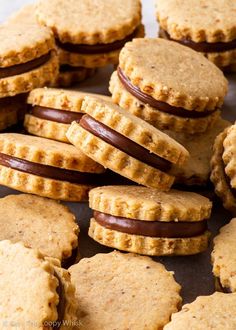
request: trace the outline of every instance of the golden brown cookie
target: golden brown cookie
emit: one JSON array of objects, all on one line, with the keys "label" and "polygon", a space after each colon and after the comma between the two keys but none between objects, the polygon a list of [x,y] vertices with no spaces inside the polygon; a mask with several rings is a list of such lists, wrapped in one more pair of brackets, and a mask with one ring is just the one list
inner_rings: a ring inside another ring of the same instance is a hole
[{"label": "golden brown cookie", "polygon": [[34,88],[43,86],[53,82],[58,73],[58,58],[56,54],[54,38],[52,32],[47,27],[41,27],[37,24],[21,23],[13,23],[9,22],[4,24],[0,27],[0,39],[1,45],[0,56],[1,60],[0,71],[0,98],[28,92]]},{"label": "golden brown cookie", "polygon": [[185,329],[198,330],[223,330],[221,329],[230,330],[234,330],[236,327],[236,321],[235,317],[236,309],[236,294],[227,294],[216,292],[209,296],[199,296],[196,300],[189,304],[184,305],[181,311],[177,313],[172,314],[171,322],[164,327],[164,330],[181,330]]},{"label": "golden brown cookie", "polygon": [[[146,329],[162,329],[164,325],[168,322],[172,313],[177,311],[181,303],[181,298],[179,294],[180,287],[175,281],[172,273],[167,271],[163,265],[153,261],[147,257],[143,257],[133,254],[123,254],[117,251],[106,254],[98,254],[91,258],[84,258],[80,262],[69,269],[71,276],[72,283],[76,288],[76,298],[79,303],[78,317],[81,322],[81,330],[94,329],[92,330],[129,329],[141,330]],[[145,316],[137,307],[141,302],[142,310],[145,311]]]},{"label": "golden brown cookie", "polygon": [[191,1],[185,0],[181,1],[175,0],[156,0],[156,4],[157,18],[160,25],[162,37],[172,40],[189,47],[203,54],[211,61],[222,69],[236,63],[236,40],[235,17],[236,5],[234,1],[226,0],[222,6],[222,0],[214,0],[207,2],[195,0]]},{"label": "golden brown cookie", "polygon": [[[189,134],[205,132],[216,120],[219,116],[219,109],[222,104],[227,91],[227,82],[222,72],[200,54],[188,48],[173,42],[160,39],[146,39],[136,39],[131,42],[127,43],[120,53],[118,70],[112,74],[109,88],[112,95],[113,101],[133,114],[145,120],[151,124],[161,129],[167,129]],[[209,79],[205,79],[206,75]]]},{"label": "golden brown cookie", "polygon": [[219,280],[220,285],[224,292],[236,292],[236,250],[235,246],[236,228],[236,220],[235,218],[230,221],[230,223],[224,226],[220,229],[220,233],[214,238],[214,246],[212,254],[213,273],[215,277]]},{"label": "golden brown cookie", "polygon": [[73,122],[66,135],[70,142],[90,157],[107,168],[131,180],[143,185],[154,187],[164,190],[168,190],[172,184],[174,179],[168,172],[172,164],[181,165],[185,162],[189,155],[186,149],[168,136],[142,120],[136,117],[110,102],[93,97],[85,97],[82,107],[82,110],[87,114],[81,118],[80,123]]},{"label": "golden brown cookie", "polygon": [[89,189],[99,184],[99,173],[103,172],[103,167],[95,162],[71,145],[38,137],[29,136],[21,134],[8,133],[0,134],[0,184],[21,191],[55,199],[71,201],[79,201],[86,200]]},{"label": "golden brown cookie", "polygon": [[221,132],[227,127],[231,125],[231,123],[219,117],[211,128],[209,128],[206,132],[197,134],[185,134],[180,132],[176,132],[169,130],[163,131],[181,144],[189,151],[190,157],[186,163],[180,167],[173,165],[171,171],[171,172],[175,177],[175,183],[183,184],[188,185],[205,185],[208,183],[211,171],[210,166],[210,162],[213,152],[213,146],[216,136]]},{"label": "golden brown cookie", "polygon": [[168,192],[160,192],[159,190],[135,186],[108,186],[94,189],[90,191],[89,200],[90,207],[94,212],[93,217],[90,221],[89,236],[101,244],[122,250],[142,254],[162,256],[160,255],[189,255],[198,253],[203,251],[207,248],[208,244],[209,233],[207,229],[207,219],[210,217],[212,204],[208,199],[195,193],[172,190]]},{"label": "golden brown cookie", "polygon": [[18,195],[10,195],[0,199],[0,240],[4,240],[8,239],[14,242],[22,241],[26,246],[37,249],[45,256],[56,258],[63,261],[71,256],[73,250],[77,247],[79,230],[74,214],[66,207],[56,201],[32,195],[24,194]]},{"label": "golden brown cookie", "polygon": [[139,0],[130,0],[129,2],[122,0],[108,1],[110,0],[100,0],[95,2],[92,0],[84,0],[80,1],[72,0],[69,1],[55,0],[49,2],[45,0],[40,0],[36,6],[36,15],[39,22],[51,28],[54,32],[59,50],[60,63],[75,66],[80,66],[89,68],[100,67],[110,63],[117,64],[119,52],[126,42],[138,36],[144,37],[143,27],[140,27],[141,23],[141,4]]},{"label": "golden brown cookie", "polygon": [[88,95],[100,97],[106,100],[110,100],[110,97],[102,95],[88,93],[63,89],[47,88],[39,88],[34,90],[30,93],[27,101],[30,106],[28,114],[25,115],[24,125],[25,129],[31,134],[67,143],[69,142],[66,136],[67,131],[73,121],[79,121],[84,113],[81,108],[85,96]]},{"label": "golden brown cookie", "polygon": [[224,207],[234,214],[236,214],[236,195],[234,189],[231,185],[230,178],[226,172],[226,165],[223,159],[224,151],[224,141],[227,137],[227,133],[231,128],[226,128],[222,133],[218,135],[215,141],[213,149],[213,154],[211,160],[211,174],[210,178],[215,187],[215,191],[222,201]]}]

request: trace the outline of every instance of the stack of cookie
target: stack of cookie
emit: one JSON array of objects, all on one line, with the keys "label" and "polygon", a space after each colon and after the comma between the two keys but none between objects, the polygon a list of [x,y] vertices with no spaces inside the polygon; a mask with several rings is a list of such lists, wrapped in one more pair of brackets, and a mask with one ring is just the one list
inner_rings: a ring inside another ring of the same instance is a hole
[{"label": "stack of cookie", "polygon": [[56,78],[58,70],[58,60],[55,49],[55,44],[53,35],[49,29],[44,27],[40,27],[35,24],[18,24],[9,22],[0,26],[0,37],[1,45],[0,56],[1,60],[0,65],[0,130],[2,131],[8,127],[16,124],[24,119],[25,103],[26,94],[34,88],[43,86],[52,82]]}]

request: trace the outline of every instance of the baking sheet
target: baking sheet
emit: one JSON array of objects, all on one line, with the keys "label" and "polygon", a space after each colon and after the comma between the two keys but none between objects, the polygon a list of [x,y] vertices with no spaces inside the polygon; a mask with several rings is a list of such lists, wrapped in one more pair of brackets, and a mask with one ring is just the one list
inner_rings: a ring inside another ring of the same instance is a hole
[{"label": "baking sheet", "polygon": [[[163,263],[167,269],[175,272],[175,278],[182,287],[182,296],[185,303],[193,301],[198,295],[207,295],[214,292],[214,281],[211,270],[210,255],[212,247],[212,242],[209,248],[206,252],[198,255],[186,257],[170,257],[152,258]],[[66,203],[76,216],[81,230],[79,237],[79,250],[81,257],[90,257],[98,253],[113,251],[111,249],[100,245],[91,239],[87,235],[89,220],[91,213],[88,207],[87,203]],[[97,75],[83,83],[79,86],[79,90],[109,95],[108,88],[108,84],[110,76],[113,70],[112,66],[98,70]],[[236,97],[235,93],[236,87],[236,75],[226,75],[230,82],[229,92],[225,101],[223,108],[223,117],[233,123],[236,119]],[[231,218],[230,214],[222,208],[220,200],[215,199],[212,216],[209,222],[209,227],[212,232],[212,238],[218,231],[221,226],[228,222]],[[143,0],[143,12],[146,29],[148,35],[153,37],[157,35],[157,26],[154,17],[152,0]],[[0,23],[5,17],[24,4],[32,1],[15,0],[9,3],[7,0],[0,0]],[[17,194],[18,192],[4,187],[0,187],[0,198],[9,194]]]}]

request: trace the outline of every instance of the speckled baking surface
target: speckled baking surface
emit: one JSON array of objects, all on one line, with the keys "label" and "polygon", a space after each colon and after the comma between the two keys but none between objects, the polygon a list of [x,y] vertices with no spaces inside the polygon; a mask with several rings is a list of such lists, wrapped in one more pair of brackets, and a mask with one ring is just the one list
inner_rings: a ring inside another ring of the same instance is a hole
[{"label": "speckled baking surface", "polygon": [[[214,280],[211,272],[210,253],[212,248],[211,245],[206,252],[199,255],[187,257],[176,257],[154,258],[153,259],[161,262],[166,266],[168,270],[174,271],[176,279],[182,286],[182,295],[185,302],[191,302],[199,295],[204,295],[211,294],[214,290]],[[79,238],[79,249],[81,257],[90,257],[97,253],[111,251],[111,249],[102,246],[90,239],[87,234],[89,220],[91,213],[86,203],[67,203],[71,210],[76,214],[81,230]],[[113,70],[113,66],[104,69],[100,69],[97,75],[80,85],[79,90],[104,94],[108,94],[108,84],[109,78]],[[226,75],[230,82],[230,89],[223,108],[223,117],[233,122],[236,120],[236,74],[234,75]],[[219,228],[230,220],[231,216],[227,211],[223,209],[219,200],[215,199],[212,216],[209,222],[209,227],[212,232],[212,238],[218,232]],[[155,19],[152,0],[143,0],[143,9],[144,21],[148,36],[155,37],[157,34],[157,27]],[[6,16],[10,14],[26,3],[29,3],[33,1],[17,0],[12,1],[4,0],[0,0],[0,22],[4,20]],[[17,192],[4,187],[0,187],[0,197]]]}]

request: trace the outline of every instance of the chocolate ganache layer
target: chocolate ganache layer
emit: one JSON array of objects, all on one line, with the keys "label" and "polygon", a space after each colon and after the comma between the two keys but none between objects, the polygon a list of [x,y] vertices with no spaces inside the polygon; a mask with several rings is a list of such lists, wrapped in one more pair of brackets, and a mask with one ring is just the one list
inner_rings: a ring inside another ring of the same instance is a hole
[{"label": "chocolate ganache layer", "polygon": [[232,290],[228,287],[226,287],[222,286],[221,281],[220,283],[220,278],[216,277],[215,278],[215,284],[216,290],[227,294],[228,293],[232,293]]},{"label": "chocolate ganache layer", "polygon": [[84,114],[85,113],[73,112],[74,111],[59,110],[52,108],[45,107],[39,106],[34,106],[28,111],[34,116],[43,119],[60,123],[66,124],[70,124],[74,121],[77,121],[81,119]]},{"label": "chocolate ganache layer", "polygon": [[197,236],[203,234],[207,229],[207,221],[203,220],[198,222],[170,222],[152,221],[148,221],[132,219],[122,217],[118,217],[96,211],[94,211],[94,219],[102,226],[109,229],[119,231],[124,233],[145,236],[154,237],[177,238],[184,238]]},{"label": "chocolate ganache layer", "polygon": [[206,53],[223,52],[232,50],[236,49],[236,40],[233,40],[229,42],[217,42],[213,43],[203,42],[195,42],[190,39],[179,39],[181,40],[173,39],[171,38],[167,31],[161,29],[160,34],[162,36],[166,39],[177,42],[181,44],[189,47],[196,51]]},{"label": "chocolate ganache layer", "polygon": [[166,172],[171,169],[171,163],[167,160],[160,157],[152,153],[143,147],[126,137],[105,125],[97,121],[89,115],[84,115],[79,123],[81,127],[108,143],[132,157],[159,170]]},{"label": "chocolate ganache layer", "polygon": [[40,57],[33,60],[29,61],[25,63],[19,64],[12,66],[2,68],[4,67],[1,67],[0,70],[0,79],[13,76],[16,75],[22,74],[37,68],[42,65],[49,61],[51,57],[51,52],[48,53]]},{"label": "chocolate ganache layer", "polygon": [[[58,285],[56,291],[59,297],[59,301],[57,307],[56,305],[58,317],[56,321],[54,322],[52,322],[52,329],[60,329],[60,328],[63,323],[64,318],[65,314],[66,302],[65,291],[64,286],[58,274],[54,270],[54,275],[57,279],[58,281]],[[45,325],[47,329],[47,324],[45,324]]]},{"label": "chocolate ganache layer", "polygon": [[64,50],[68,51],[69,52],[81,54],[91,54],[89,55],[96,54],[100,54],[109,52],[121,49],[125,44],[126,43],[132,40],[137,34],[137,28],[133,33],[129,35],[125,38],[121,40],[114,41],[113,43],[101,44],[88,45],[86,44],[82,44],[62,43],[58,38],[56,41],[57,46]]},{"label": "chocolate ganache layer", "polygon": [[31,174],[46,178],[53,179],[61,181],[65,181],[76,184],[82,184],[95,185],[100,183],[99,174],[83,172],[54,167],[55,166],[45,165],[41,164],[32,162],[12,156],[6,154],[0,153],[0,165]]},{"label": "chocolate ganache layer", "polygon": [[127,91],[139,100],[145,104],[147,104],[156,109],[163,112],[177,116],[186,118],[201,118],[206,117],[210,115],[214,112],[217,110],[205,111],[201,111],[187,110],[183,108],[179,107],[172,106],[164,102],[156,100],[151,96],[143,92],[136,86],[135,87],[121,69],[122,68],[118,67],[117,72],[119,79]]}]

